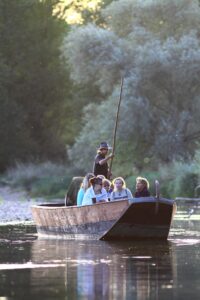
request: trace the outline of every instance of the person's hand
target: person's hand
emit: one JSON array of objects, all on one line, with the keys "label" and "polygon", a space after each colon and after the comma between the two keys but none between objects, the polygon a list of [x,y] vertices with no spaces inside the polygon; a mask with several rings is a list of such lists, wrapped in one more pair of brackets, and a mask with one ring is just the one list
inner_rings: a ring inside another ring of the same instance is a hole
[{"label": "person's hand", "polygon": [[113,152],[112,154],[111,152],[108,157],[111,158],[115,157],[114,156]]}]

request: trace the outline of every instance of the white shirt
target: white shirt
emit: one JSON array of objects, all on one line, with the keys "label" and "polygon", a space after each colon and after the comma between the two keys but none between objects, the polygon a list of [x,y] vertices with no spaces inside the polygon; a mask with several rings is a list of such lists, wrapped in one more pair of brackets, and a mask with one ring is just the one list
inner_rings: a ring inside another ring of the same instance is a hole
[{"label": "white shirt", "polygon": [[82,205],[89,205],[93,204],[92,202],[92,198],[96,198],[96,199],[97,204],[100,200],[103,200],[108,201],[107,193],[105,189],[103,188],[101,189],[101,193],[99,194],[95,194],[92,185],[91,187],[87,189],[85,193],[83,198]]}]

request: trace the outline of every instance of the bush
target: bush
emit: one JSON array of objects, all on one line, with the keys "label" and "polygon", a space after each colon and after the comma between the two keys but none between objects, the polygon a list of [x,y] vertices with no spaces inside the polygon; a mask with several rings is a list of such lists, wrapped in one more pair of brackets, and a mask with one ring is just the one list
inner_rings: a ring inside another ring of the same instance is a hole
[{"label": "bush", "polygon": [[[172,199],[176,197],[195,197],[195,188],[200,184],[199,171],[199,165],[196,160],[195,160],[188,163],[175,161],[169,164],[163,165],[163,164],[158,167],[158,171],[143,171],[137,174],[126,178],[126,184],[134,194],[135,188],[135,180],[137,176],[141,176],[147,178],[150,184],[150,191],[151,195],[155,195],[155,188],[154,183],[156,179],[160,182],[160,192],[161,196],[167,198]],[[195,156],[199,159],[199,157]],[[199,189],[197,192],[199,193]]]},{"label": "bush", "polygon": [[195,161],[193,161],[188,163],[180,162],[173,162],[170,164],[163,166],[163,165],[159,167],[159,171],[158,171],[160,179],[163,196],[172,198],[179,197],[194,197],[195,189],[195,188],[198,184],[199,180],[199,173],[198,166]]},{"label": "bush", "polygon": [[47,162],[39,164],[29,163],[25,164],[21,163],[17,163],[15,167],[8,169],[4,177],[4,181],[6,181],[8,185],[15,188],[22,189],[26,190],[32,196],[44,196],[50,198],[64,198],[68,186],[71,180],[72,176],[71,177],[72,170],[65,165],[61,165],[50,162]]},{"label": "bush", "polygon": [[182,178],[180,184],[180,189],[186,198],[187,197],[194,197],[195,191],[195,189],[198,184],[198,175],[194,173],[186,173]]},{"label": "bush", "polygon": [[56,177],[58,176],[54,176],[52,177],[46,177],[39,179],[34,182],[33,183],[31,187],[30,194],[35,197],[41,196],[42,195],[50,199],[53,198],[62,198],[64,199],[67,189],[71,180],[71,177],[69,176],[64,176]]}]

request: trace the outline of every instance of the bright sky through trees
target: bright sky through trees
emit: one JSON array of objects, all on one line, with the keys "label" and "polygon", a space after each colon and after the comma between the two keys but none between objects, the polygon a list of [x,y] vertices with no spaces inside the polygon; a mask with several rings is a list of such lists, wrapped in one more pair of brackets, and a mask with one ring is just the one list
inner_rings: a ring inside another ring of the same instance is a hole
[{"label": "bright sky through trees", "polygon": [[68,24],[83,24],[84,20],[83,16],[85,13],[89,13],[89,14],[97,12],[101,7],[104,2],[101,0],[61,0],[57,5],[55,10],[56,14],[59,10],[59,16],[63,18]]}]

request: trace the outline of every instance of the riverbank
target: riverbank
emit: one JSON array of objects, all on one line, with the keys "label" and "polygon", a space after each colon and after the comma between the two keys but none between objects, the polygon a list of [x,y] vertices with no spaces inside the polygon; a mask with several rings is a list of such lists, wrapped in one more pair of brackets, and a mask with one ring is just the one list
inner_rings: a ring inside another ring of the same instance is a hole
[{"label": "riverbank", "polygon": [[[14,190],[9,187],[5,186],[1,187],[0,188],[0,223],[14,222],[33,221],[31,211],[31,206],[37,204],[47,202],[44,198],[30,198],[30,197],[27,192]],[[58,199],[55,201],[62,201],[62,199]]]}]

